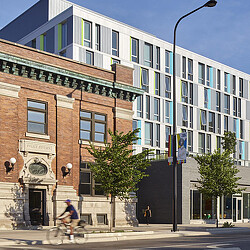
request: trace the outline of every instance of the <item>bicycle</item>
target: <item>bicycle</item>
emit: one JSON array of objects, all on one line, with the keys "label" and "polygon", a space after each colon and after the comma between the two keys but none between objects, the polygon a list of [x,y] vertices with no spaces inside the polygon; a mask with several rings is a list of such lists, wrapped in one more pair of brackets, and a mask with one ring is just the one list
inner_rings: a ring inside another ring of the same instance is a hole
[{"label": "bicycle", "polygon": [[[60,223],[57,226],[53,227],[47,231],[47,239],[50,244],[55,245],[62,245],[66,237],[69,239],[70,233],[70,224],[64,224],[60,219]],[[86,242],[88,237],[88,233],[86,229],[85,228],[86,223],[84,221],[80,221],[78,225],[78,226],[73,229],[74,241],[77,244],[82,244]]]}]

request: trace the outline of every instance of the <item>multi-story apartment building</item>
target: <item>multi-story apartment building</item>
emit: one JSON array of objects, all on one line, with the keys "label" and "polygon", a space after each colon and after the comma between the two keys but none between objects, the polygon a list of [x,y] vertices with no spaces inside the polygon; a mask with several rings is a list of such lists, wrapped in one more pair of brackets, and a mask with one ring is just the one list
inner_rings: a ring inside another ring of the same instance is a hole
[{"label": "multi-story apartment building", "polygon": [[[173,119],[172,78],[173,71],[172,44],[140,30],[67,1],[63,0],[40,0],[39,2],[9,24],[0,31],[0,37],[12,41],[38,49],[73,59],[78,61],[110,70],[112,64],[117,63],[134,68],[134,86],[142,89],[146,92],[137,99],[133,106],[133,126],[141,128],[140,139],[135,146],[136,152],[140,152],[145,148],[153,148],[156,154],[161,154],[167,152],[168,142],[168,136],[171,132]],[[177,132],[186,131],[188,135],[188,150],[190,154],[201,153],[208,153],[221,146],[221,142],[224,131],[232,131],[236,133],[237,141],[237,150],[234,156],[235,164],[239,165],[243,178],[239,184],[247,188],[242,196],[222,197],[220,201],[221,206],[217,212],[221,214],[221,218],[239,221],[250,218],[250,171],[249,167],[250,151],[249,143],[250,139],[250,75],[177,46],[176,66],[177,78]],[[195,163],[191,159],[182,168],[190,173],[182,177],[186,184],[182,191],[182,212],[181,222],[188,222],[194,219],[202,219],[206,218],[203,206],[204,200],[194,186],[198,176]],[[208,203],[212,210],[213,202]]]}]

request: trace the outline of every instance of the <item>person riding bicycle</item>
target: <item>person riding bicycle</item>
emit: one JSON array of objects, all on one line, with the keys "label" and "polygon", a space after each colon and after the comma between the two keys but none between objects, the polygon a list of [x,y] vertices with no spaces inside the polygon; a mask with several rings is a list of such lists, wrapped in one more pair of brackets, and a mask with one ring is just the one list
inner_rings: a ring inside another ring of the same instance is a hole
[{"label": "person riding bicycle", "polygon": [[70,240],[72,241],[74,240],[73,229],[73,228],[77,226],[80,220],[79,219],[78,214],[74,207],[71,203],[71,201],[72,200],[68,199],[64,202],[67,204],[67,208],[65,210],[61,215],[57,217],[57,219],[62,216],[67,212],[69,212],[69,214],[65,217],[61,218],[61,219],[64,224],[69,223],[70,223]]}]

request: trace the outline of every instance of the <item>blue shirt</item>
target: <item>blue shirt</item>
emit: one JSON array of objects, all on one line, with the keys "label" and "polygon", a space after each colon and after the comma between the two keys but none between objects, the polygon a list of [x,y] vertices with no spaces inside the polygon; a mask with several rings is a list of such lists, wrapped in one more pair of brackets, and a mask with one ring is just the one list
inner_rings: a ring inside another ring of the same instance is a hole
[{"label": "blue shirt", "polygon": [[69,212],[73,211],[72,216],[71,214],[71,219],[79,219],[78,215],[73,205],[68,206],[65,211],[65,212]]}]

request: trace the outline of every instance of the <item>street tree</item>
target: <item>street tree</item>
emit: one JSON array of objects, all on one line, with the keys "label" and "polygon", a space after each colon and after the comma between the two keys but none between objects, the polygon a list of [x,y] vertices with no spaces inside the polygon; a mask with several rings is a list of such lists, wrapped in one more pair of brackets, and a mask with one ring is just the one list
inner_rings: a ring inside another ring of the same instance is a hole
[{"label": "street tree", "polygon": [[137,189],[137,183],[147,176],[145,173],[146,168],[150,165],[149,155],[152,154],[150,149],[145,150],[137,154],[133,154],[134,151],[131,146],[140,138],[137,136],[139,129],[125,133],[116,131],[113,133],[110,129],[108,132],[111,138],[111,142],[105,144],[105,148],[96,147],[91,143],[88,149],[89,153],[94,157],[94,162],[89,165],[96,181],[100,184],[100,188],[107,196],[111,196],[111,214],[110,231],[114,225],[115,227],[115,199],[118,198],[121,200],[127,200],[131,198],[131,192],[135,192]]},{"label": "street tree", "polygon": [[[234,160],[231,154],[235,153],[236,143],[237,145],[235,133],[225,131],[222,144],[222,150],[220,149],[215,150],[213,153],[209,153],[195,156],[194,157],[198,164],[198,171],[200,175],[198,182],[197,188],[201,194],[202,193],[204,197],[217,200],[218,197],[241,193],[245,188],[238,188],[238,181],[242,178],[237,176],[239,171],[236,165],[234,165]],[[216,212],[216,225],[218,228],[218,216]]]}]

